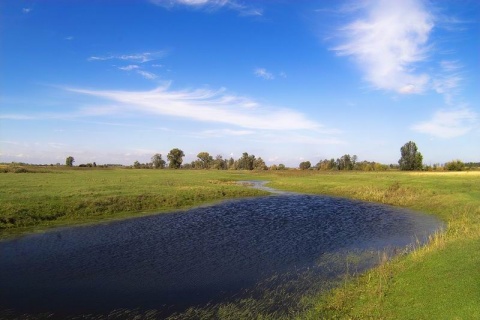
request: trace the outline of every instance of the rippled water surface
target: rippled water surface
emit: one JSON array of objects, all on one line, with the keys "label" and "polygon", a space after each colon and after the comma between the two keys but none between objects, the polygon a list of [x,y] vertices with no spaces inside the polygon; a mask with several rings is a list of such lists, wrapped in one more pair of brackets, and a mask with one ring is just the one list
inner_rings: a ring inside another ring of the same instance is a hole
[{"label": "rippled water surface", "polygon": [[275,274],[297,270],[314,265],[318,258],[325,254],[351,250],[379,250],[396,247],[401,248],[424,238],[441,226],[433,217],[382,205],[321,196],[281,194],[267,197],[237,200],[177,213],[157,215],[93,226],[61,229],[0,243],[0,304],[3,309],[13,309],[19,312],[54,312],[62,315],[103,312],[123,308],[183,310],[189,306],[221,301]]}]

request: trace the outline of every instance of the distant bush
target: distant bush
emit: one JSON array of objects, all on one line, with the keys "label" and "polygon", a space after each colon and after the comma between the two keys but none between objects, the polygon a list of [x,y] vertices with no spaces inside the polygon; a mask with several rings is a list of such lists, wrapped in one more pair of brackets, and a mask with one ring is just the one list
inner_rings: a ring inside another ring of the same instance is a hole
[{"label": "distant bush", "polygon": [[461,171],[465,169],[465,165],[462,161],[458,160],[455,160],[445,163],[445,169],[451,171]]},{"label": "distant bush", "polygon": [[304,170],[309,170],[307,169],[311,168],[311,164],[310,161],[303,161],[305,162],[301,162],[299,165],[299,169]]},{"label": "distant bush", "polygon": [[8,166],[0,167],[0,173],[42,173],[51,172],[49,171],[41,168],[31,167],[27,167],[14,165],[10,165]]}]

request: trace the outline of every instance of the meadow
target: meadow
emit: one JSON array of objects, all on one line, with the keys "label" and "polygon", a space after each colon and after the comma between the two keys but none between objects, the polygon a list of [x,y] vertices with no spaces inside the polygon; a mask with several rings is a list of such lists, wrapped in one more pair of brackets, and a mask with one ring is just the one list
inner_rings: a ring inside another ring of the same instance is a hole
[{"label": "meadow", "polygon": [[403,172],[357,173],[353,172],[345,174],[306,174],[294,177],[284,176],[274,181],[270,186],[287,190],[318,194],[326,194],[382,203],[408,208],[437,216],[446,223],[446,230],[432,237],[428,246],[415,249],[412,253],[389,260],[382,261],[381,265],[362,275],[355,277],[344,286],[338,287],[325,295],[311,297],[309,309],[297,317],[304,319],[316,319],[320,318],[339,319],[472,319],[480,317],[480,172],[437,173],[433,172]]},{"label": "meadow", "polygon": [[235,180],[243,179],[241,173],[227,175],[223,172],[209,171],[197,171],[193,172],[169,170],[98,169],[76,168],[69,169],[26,167],[13,170],[7,173],[0,173],[0,239],[25,233],[44,230],[51,227],[93,223],[106,220],[121,219],[154,213],[168,212],[231,198],[254,196],[268,193],[236,185]]},{"label": "meadow", "polygon": [[381,203],[408,208],[437,216],[447,224],[445,231],[432,236],[429,244],[391,259],[379,255],[381,264],[368,272],[358,275],[353,274],[327,293],[309,293],[300,298],[301,307],[290,313],[272,315],[261,303],[268,304],[268,297],[262,301],[244,301],[223,305],[207,311],[192,311],[183,316],[195,318],[232,318],[365,319],[465,319],[480,318],[480,172],[354,172],[327,172],[290,170],[280,171],[251,171],[95,169],[74,168],[70,169],[33,168],[21,173],[0,173],[0,237],[5,238],[46,229],[51,227],[90,223],[182,209],[235,197],[259,196],[266,193],[238,185],[235,181],[248,180],[268,180],[273,188],[305,193],[331,195]]}]

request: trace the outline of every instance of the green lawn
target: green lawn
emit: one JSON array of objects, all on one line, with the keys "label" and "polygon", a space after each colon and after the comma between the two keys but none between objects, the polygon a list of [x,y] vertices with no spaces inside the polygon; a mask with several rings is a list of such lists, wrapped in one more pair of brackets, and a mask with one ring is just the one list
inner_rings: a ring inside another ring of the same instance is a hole
[{"label": "green lawn", "polygon": [[[93,222],[185,208],[229,198],[259,195],[263,192],[236,185],[234,181],[253,179],[269,180],[271,187],[304,193],[333,195],[400,206],[439,216],[447,225],[446,231],[433,237],[430,244],[411,253],[388,261],[358,277],[352,277],[348,282],[326,294],[303,296],[304,311],[284,316],[285,318],[316,319],[469,319],[480,318],[480,172],[423,172],[415,173],[388,171],[384,172],[351,172],[275,171],[267,172],[158,170],[92,169],[81,170],[76,168],[71,170],[59,169],[41,173],[0,173],[0,227],[1,237],[57,226]],[[222,318],[276,318],[264,313],[258,303],[244,302],[222,306],[207,314]]]}]

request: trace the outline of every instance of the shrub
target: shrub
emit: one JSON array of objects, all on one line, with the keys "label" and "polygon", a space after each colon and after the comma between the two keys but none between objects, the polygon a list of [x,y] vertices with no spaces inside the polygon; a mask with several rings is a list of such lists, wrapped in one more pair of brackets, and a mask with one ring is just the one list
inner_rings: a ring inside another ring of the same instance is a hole
[{"label": "shrub", "polygon": [[452,161],[445,163],[445,166],[446,170],[453,171],[460,171],[464,170],[465,166],[465,165],[462,161],[458,160],[452,160]]}]

